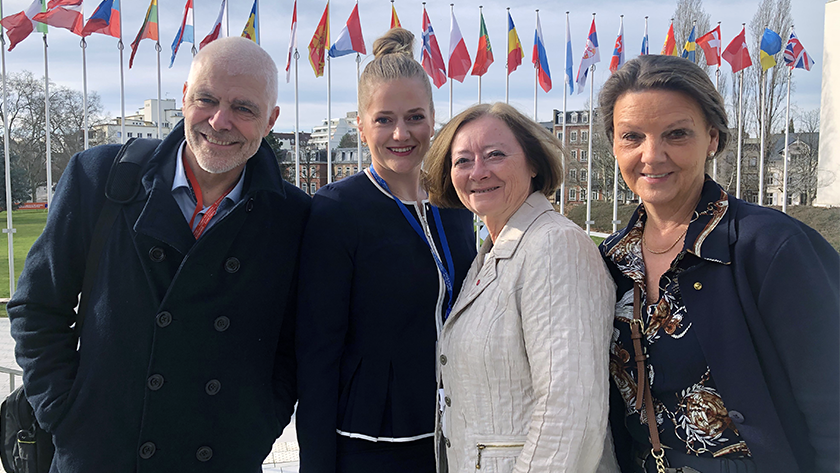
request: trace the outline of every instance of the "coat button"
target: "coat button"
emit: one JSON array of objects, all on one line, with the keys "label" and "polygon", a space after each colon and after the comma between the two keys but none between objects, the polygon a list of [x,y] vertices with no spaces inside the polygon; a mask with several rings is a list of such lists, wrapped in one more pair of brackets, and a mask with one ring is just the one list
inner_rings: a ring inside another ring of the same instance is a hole
[{"label": "coat button", "polygon": [[445,444],[448,449],[449,447],[450,449],[451,445],[450,439],[446,438],[445,439]]},{"label": "coat button", "polygon": [[451,407],[451,400],[447,395],[444,400],[447,407]]},{"label": "coat button", "polygon": [[146,442],[142,444],[139,450],[139,456],[143,459],[148,459],[152,457],[156,451],[156,447],[154,443],[150,442]]},{"label": "coat button", "polygon": [[734,410],[728,412],[728,415],[732,421],[738,424],[742,424],[745,420],[743,414],[738,411]]},{"label": "coat button", "polygon": [[162,375],[158,374],[154,374],[148,378],[147,382],[147,386],[150,390],[154,391],[158,390],[162,387],[164,383],[164,379]]},{"label": "coat button", "polygon": [[167,311],[163,311],[156,316],[156,322],[158,326],[162,328],[167,326],[171,323],[172,319],[171,313]]},{"label": "coat button", "polygon": [[203,446],[198,449],[196,453],[196,457],[199,461],[204,462],[209,461],[212,457],[213,453],[211,447]]},{"label": "coat button", "polygon": [[150,249],[149,254],[151,261],[156,262],[162,262],[165,258],[165,253],[163,249],[159,247],[154,247]]},{"label": "coat button", "polygon": [[246,212],[250,212],[253,210],[254,202],[254,198],[250,198],[246,204]]},{"label": "coat button", "polygon": [[207,394],[212,396],[218,393],[220,389],[220,383],[218,380],[212,379],[214,380],[211,380],[206,383],[205,390]]},{"label": "coat button", "polygon": [[693,285],[694,289],[699,291],[700,290],[701,290],[703,286],[701,282],[695,282]]},{"label": "coat button", "polygon": [[224,316],[221,316],[214,320],[214,328],[219,332],[223,332],[227,330],[230,325],[230,319]]},{"label": "coat button", "polygon": [[226,260],[224,266],[225,270],[229,273],[236,273],[240,268],[240,262],[237,258],[231,257]]},{"label": "coat button", "polygon": [[447,357],[444,355],[440,355],[440,361],[442,365],[446,365],[447,361]]}]

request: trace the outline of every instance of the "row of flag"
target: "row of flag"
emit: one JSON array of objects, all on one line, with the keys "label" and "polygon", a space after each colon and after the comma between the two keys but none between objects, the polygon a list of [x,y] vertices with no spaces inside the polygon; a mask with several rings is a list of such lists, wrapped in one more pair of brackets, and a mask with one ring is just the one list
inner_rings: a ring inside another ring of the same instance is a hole
[{"label": "row of flag", "polygon": [[[0,23],[6,31],[9,42],[9,51],[35,31],[47,34],[47,25],[66,29],[77,35],[84,37],[97,33],[121,39],[121,31],[120,0],[103,0],[85,23],[83,16],[83,0],[44,0],[35,0],[26,10],[3,18]],[[158,0],[151,0],[140,29],[131,45],[132,51],[129,62],[130,69],[140,41],[144,39],[159,41]],[[187,42],[195,44],[194,33],[194,17],[193,0],[186,0],[183,18],[172,44],[171,68],[182,43]],[[228,35],[223,26],[226,22],[226,0],[222,0],[220,12],[210,32],[199,44],[202,47],[214,40]],[[253,6],[241,36],[259,43],[258,0],[254,0]]]},{"label": "row of flag", "polygon": [[[34,31],[46,32],[46,25],[63,28],[83,37],[96,33],[120,38],[120,0],[103,0],[85,24],[83,19],[81,0],[35,0],[26,10],[3,18],[0,23],[7,31],[11,50]],[[431,21],[423,6],[421,63],[438,89],[449,79],[463,82],[467,74],[481,77],[494,61],[493,52],[482,11],[480,15],[479,41],[473,61],[452,10],[448,62],[444,60]],[[730,64],[734,73],[752,65],[744,29],[722,50],[720,25],[696,39],[694,26],[681,52],[676,44],[673,21],[669,27],[661,54],[679,56],[695,62],[698,45],[704,52],[707,64],[721,66],[721,58]],[[357,3],[334,43],[329,45],[329,1],[308,46],[310,63],[317,77],[323,75],[326,56],[338,57],[353,53],[366,54]],[[601,61],[594,15],[577,72],[573,80],[572,48],[567,14],[565,80],[571,92],[582,93],[591,66]],[[531,60],[536,70],[540,86],[547,92],[552,88],[547,50],[537,13],[537,19]],[[151,0],[141,28],[131,45],[132,51],[129,62],[131,68],[140,41],[146,38],[159,41],[157,0]],[[193,0],[186,0],[183,19],[172,44],[171,67],[182,43],[188,42],[195,44]],[[760,44],[760,62],[763,71],[777,64],[775,57],[781,50],[782,40],[778,33],[766,28]],[[522,63],[525,54],[511,15],[508,10],[508,29],[507,74],[513,73]],[[783,56],[786,64],[792,68],[810,69],[814,62],[792,31]],[[222,0],[219,14],[209,34],[200,42],[199,48],[226,34],[226,0]],[[623,65],[625,56],[623,15],[609,67],[613,73]],[[258,0],[255,1],[241,36],[259,42]],[[293,49],[297,47],[297,10],[295,1],[286,70],[288,82]],[[649,54],[649,43],[646,23],[640,54]],[[391,27],[401,26],[395,7],[392,2]]]}]

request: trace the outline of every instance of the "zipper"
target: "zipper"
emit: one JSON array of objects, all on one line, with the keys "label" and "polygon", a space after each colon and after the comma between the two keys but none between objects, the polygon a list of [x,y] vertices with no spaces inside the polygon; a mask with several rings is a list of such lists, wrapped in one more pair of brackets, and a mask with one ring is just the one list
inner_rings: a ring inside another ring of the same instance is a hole
[{"label": "zipper", "polygon": [[477,452],[476,469],[481,469],[481,462],[482,452],[486,449],[491,448],[519,448],[524,447],[524,443],[477,443]]},{"label": "zipper", "polygon": [[[426,217],[431,210],[429,205],[421,201],[415,203],[415,209],[422,227],[425,235],[430,244],[430,250],[436,257],[440,259],[440,255],[438,251],[434,240],[431,234],[429,223]],[[436,336],[439,341],[442,330],[442,316],[444,309],[444,300],[446,296],[446,291],[445,282],[435,261],[435,267],[437,271],[438,275],[439,291],[435,314],[436,330]]]}]

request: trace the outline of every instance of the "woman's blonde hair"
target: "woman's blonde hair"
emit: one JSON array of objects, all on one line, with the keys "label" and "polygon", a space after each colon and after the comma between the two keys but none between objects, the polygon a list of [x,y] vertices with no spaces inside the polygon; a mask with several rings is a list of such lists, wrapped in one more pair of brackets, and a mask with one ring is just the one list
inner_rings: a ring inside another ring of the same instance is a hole
[{"label": "woman's blonde hair", "polygon": [[374,41],[373,48],[374,59],[364,68],[359,80],[358,91],[358,109],[360,117],[365,113],[374,86],[380,82],[406,78],[414,78],[419,80],[423,85],[429,97],[430,112],[434,112],[431,86],[428,77],[420,64],[413,58],[414,40],[414,35],[408,30],[401,28],[393,28]]},{"label": "woman's blonde hair", "polygon": [[516,138],[525,155],[527,162],[536,174],[532,181],[532,190],[551,197],[563,178],[562,144],[551,132],[505,103],[498,102],[493,104],[483,104],[475,105],[460,113],[447,123],[437,134],[425,159],[426,174],[424,178],[431,202],[435,205],[452,208],[465,208],[458,196],[451,179],[452,143],[458,131],[466,124],[486,116],[494,117],[506,124]]}]

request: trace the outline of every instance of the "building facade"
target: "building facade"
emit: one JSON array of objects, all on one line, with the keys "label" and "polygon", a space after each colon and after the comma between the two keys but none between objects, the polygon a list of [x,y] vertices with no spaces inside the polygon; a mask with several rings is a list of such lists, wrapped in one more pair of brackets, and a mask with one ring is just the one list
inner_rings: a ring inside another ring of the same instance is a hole
[{"label": "building facade", "polygon": [[[116,117],[107,123],[91,127],[90,139],[92,144],[120,143],[130,138],[165,138],[174,127],[183,117],[182,109],[176,107],[176,102],[173,98],[160,101],[161,108],[158,108],[158,99],[145,99],[143,108],[134,114],[125,117],[125,140],[122,136],[122,117]],[[161,114],[162,107],[161,136],[158,136],[158,120]]]}]

